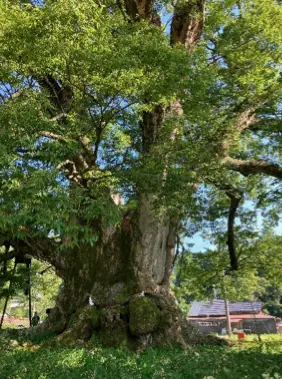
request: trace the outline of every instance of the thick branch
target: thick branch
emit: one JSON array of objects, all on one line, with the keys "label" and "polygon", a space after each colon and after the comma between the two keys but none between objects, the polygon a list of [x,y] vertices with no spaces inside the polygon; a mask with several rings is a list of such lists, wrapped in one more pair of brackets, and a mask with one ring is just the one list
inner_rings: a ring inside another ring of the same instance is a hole
[{"label": "thick branch", "polygon": [[142,130],[143,146],[143,150],[144,152],[148,152],[150,150],[150,146],[156,142],[158,138],[159,132],[162,126],[164,118],[164,111],[163,106],[159,105],[155,107],[153,111],[149,112],[144,112],[143,115],[143,119],[141,125]]},{"label": "thick branch", "polygon": [[[39,79],[38,81],[42,88],[48,91],[49,97],[51,101],[56,109],[55,116],[48,121],[60,122],[66,124],[67,122],[67,113],[70,109],[72,100],[74,95],[73,90],[70,85],[64,84],[59,80],[57,80],[50,75],[46,75],[46,76]],[[79,154],[72,158],[72,162],[75,166],[75,170],[73,169],[70,171],[81,174],[86,170],[93,164],[95,164],[95,157],[91,150],[91,143],[89,139],[85,136],[79,137],[78,135],[77,140],[81,146],[84,151],[85,155]],[[39,134],[44,137],[63,142],[67,142],[69,139],[59,134],[47,131],[41,131]],[[65,162],[58,166],[57,168],[66,167]],[[71,161],[68,158],[66,161],[68,163]],[[51,114],[55,113],[50,110]]]},{"label": "thick branch", "polygon": [[39,132],[40,135],[41,136],[55,140],[66,142],[67,140],[68,139],[64,137],[64,136],[50,132],[46,131],[43,131]]},{"label": "thick branch", "polygon": [[241,160],[229,157],[225,157],[222,161],[222,164],[226,167],[234,171],[240,172],[241,174],[245,176],[262,174],[274,177],[282,180],[282,168],[280,165],[264,161]]},{"label": "thick branch", "polygon": [[236,195],[230,192],[227,192],[227,195],[230,199],[230,204],[228,220],[228,225],[227,242],[229,253],[231,270],[238,270],[238,259],[236,253],[235,243],[234,230],[234,224],[236,216],[236,212],[240,202],[242,198],[242,196],[240,193],[236,193]]},{"label": "thick branch", "polygon": [[28,254],[39,260],[41,260],[49,263],[55,267],[60,268],[62,264],[61,254],[58,250],[59,245],[60,247],[61,242],[56,242],[52,239],[47,237],[28,237],[20,239],[15,239],[11,241],[11,246],[15,249],[9,253],[9,260],[17,256],[23,256],[26,254]]},{"label": "thick branch", "polygon": [[[221,153],[223,156],[227,156],[229,152],[233,140],[235,135],[239,135],[244,132],[244,131],[249,129],[254,125],[258,123],[259,121],[258,117],[256,115],[256,108],[249,108],[247,109],[241,110],[238,112],[233,124],[232,125],[225,133],[225,137],[222,139],[221,148]],[[230,140],[229,136],[230,132],[232,134],[232,138]]]},{"label": "thick branch", "polygon": [[180,238],[179,234],[176,234],[176,249],[173,260],[173,266],[174,268],[180,254],[180,244],[181,246]]},{"label": "thick branch", "polygon": [[125,12],[131,21],[139,21],[143,19],[144,19],[159,27],[161,26],[161,22],[160,17],[157,12],[154,8],[154,0],[124,0],[124,2],[119,0],[118,3],[122,11],[125,10]]},{"label": "thick branch", "polygon": [[50,99],[53,104],[57,110],[61,113],[66,113],[70,106],[70,103],[73,98],[73,92],[72,88],[68,85],[64,85],[50,75],[46,75],[46,76],[39,79],[38,80],[38,81],[42,88],[46,89],[49,93]]},{"label": "thick branch", "polygon": [[[179,42],[187,47],[195,46],[199,39],[203,29],[204,19],[204,0],[189,0],[184,4],[179,1],[175,8],[175,12],[172,20],[171,33],[171,44],[173,45]],[[150,151],[150,147],[157,142],[158,136],[165,117],[165,110],[161,105],[157,105],[152,112],[144,112],[141,124],[143,141],[143,150],[146,154]],[[148,14],[154,11],[149,11],[154,3],[150,0],[146,0],[135,3],[140,15],[145,12],[147,14],[146,18],[148,19]],[[183,112],[180,102],[175,101],[167,112],[181,116]]]},{"label": "thick branch", "polygon": [[175,7],[174,15],[172,20],[171,29],[171,44],[174,45],[178,42],[186,46],[184,47],[190,48],[196,45],[200,38],[201,34],[203,30],[204,22],[204,16],[205,0],[190,0],[184,1],[180,0]]},{"label": "thick branch", "polygon": [[24,91],[23,90],[19,90],[17,91],[12,94],[11,94],[10,98],[13,100],[14,100],[18,98],[24,94]]},{"label": "thick branch", "polygon": [[254,132],[258,132],[262,131],[272,133],[281,133],[282,129],[282,120],[279,118],[273,118],[269,119],[265,118],[257,118],[249,125],[248,129]]},{"label": "thick branch", "polygon": [[244,130],[249,128],[253,125],[259,122],[260,120],[256,115],[256,109],[254,108],[250,108],[248,109],[247,109],[238,114],[236,121],[236,122],[234,125],[234,129],[240,132],[244,131]]}]

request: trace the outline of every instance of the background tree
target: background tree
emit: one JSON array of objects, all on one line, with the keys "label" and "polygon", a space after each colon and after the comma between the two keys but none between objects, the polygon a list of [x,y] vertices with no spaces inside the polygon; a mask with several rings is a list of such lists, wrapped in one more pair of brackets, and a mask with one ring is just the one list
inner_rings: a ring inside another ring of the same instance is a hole
[{"label": "background tree", "polygon": [[265,311],[270,313],[270,309],[275,311],[275,316],[279,312],[282,280],[281,249],[281,236],[276,234],[274,228],[270,228],[272,221],[271,216],[262,220],[269,226],[267,231],[259,224],[263,221],[258,222],[258,211],[251,209],[250,204],[247,208],[241,207],[237,213],[237,219],[234,227],[236,239],[236,250],[239,270],[231,270],[228,251],[228,221],[229,215],[228,196],[219,195],[212,203],[211,207],[206,213],[206,223],[202,223],[203,239],[212,247],[201,252],[189,252],[189,247],[185,247],[177,259],[175,272],[174,289],[183,310],[187,312],[190,303],[194,300],[206,300],[215,298],[228,299],[232,301],[255,300],[261,300]]},{"label": "background tree", "polygon": [[[14,260],[11,260],[8,265],[6,274],[1,276],[1,291],[0,312],[1,316],[8,295],[8,302],[6,312],[9,316],[20,317],[29,317],[29,303],[27,285],[27,270],[25,264],[18,264],[14,271]],[[46,319],[46,309],[54,307],[56,298],[59,292],[59,288],[61,281],[59,277],[55,274],[53,267],[45,263],[34,260],[33,259],[30,270],[31,294],[32,315],[36,310],[40,315],[41,319]],[[17,306],[11,307],[12,302],[17,303]]]},{"label": "background tree", "polygon": [[[46,318],[46,308],[53,308],[55,304],[55,300],[59,292],[59,288],[61,281],[59,277],[55,273],[52,266],[33,260],[32,262],[30,275],[31,285],[31,294],[32,314],[36,311],[39,313],[41,320]],[[20,307],[16,308],[9,313],[13,316],[22,317],[28,317],[28,298],[25,293],[26,285],[26,269],[19,266],[17,272],[21,279],[15,289],[14,294],[17,300],[21,305]]]}]

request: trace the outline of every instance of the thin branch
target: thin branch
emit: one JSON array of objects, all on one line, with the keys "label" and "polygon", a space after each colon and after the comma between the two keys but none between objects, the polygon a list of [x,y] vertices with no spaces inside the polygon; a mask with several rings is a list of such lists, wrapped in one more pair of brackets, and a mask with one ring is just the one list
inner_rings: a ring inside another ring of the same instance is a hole
[{"label": "thin branch", "polygon": [[54,267],[51,265],[49,266],[40,272],[38,273],[41,275],[45,274],[48,270],[52,269]]}]

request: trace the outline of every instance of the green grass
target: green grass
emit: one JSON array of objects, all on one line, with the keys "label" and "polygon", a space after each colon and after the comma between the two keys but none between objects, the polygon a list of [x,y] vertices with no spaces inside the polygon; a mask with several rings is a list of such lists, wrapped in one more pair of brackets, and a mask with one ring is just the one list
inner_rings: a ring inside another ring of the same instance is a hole
[{"label": "green grass", "polygon": [[0,338],[0,379],[77,379],[81,378],[88,379],[94,378],[113,379],[123,378],[132,379],[170,378],[181,379],[242,379],[247,378],[260,379],[282,379],[282,338],[277,336],[265,338],[262,344],[258,343],[254,339],[248,342],[241,342],[231,347],[194,347],[190,350],[168,349],[149,349],[139,354],[110,349],[96,348],[81,348],[73,349],[56,346],[52,347],[45,342],[40,345],[24,344],[15,347]]}]

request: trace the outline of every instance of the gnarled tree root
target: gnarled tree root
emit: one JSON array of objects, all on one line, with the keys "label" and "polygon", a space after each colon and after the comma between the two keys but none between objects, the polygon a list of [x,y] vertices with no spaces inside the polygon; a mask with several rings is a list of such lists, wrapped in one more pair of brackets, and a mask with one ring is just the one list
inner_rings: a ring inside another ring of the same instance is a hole
[{"label": "gnarled tree root", "polygon": [[198,344],[226,344],[226,341],[216,337],[203,335],[190,324],[180,311],[173,297],[152,293],[147,293],[142,296],[132,296],[130,300],[125,303],[100,306],[90,305],[77,309],[73,314],[68,317],[60,315],[57,308],[52,311],[49,318],[42,324],[31,332],[54,332],[58,334],[57,341],[70,346],[76,346],[84,341],[88,341],[105,346],[123,348],[131,350],[142,350],[148,347],[160,346],[177,345],[184,348]]}]

